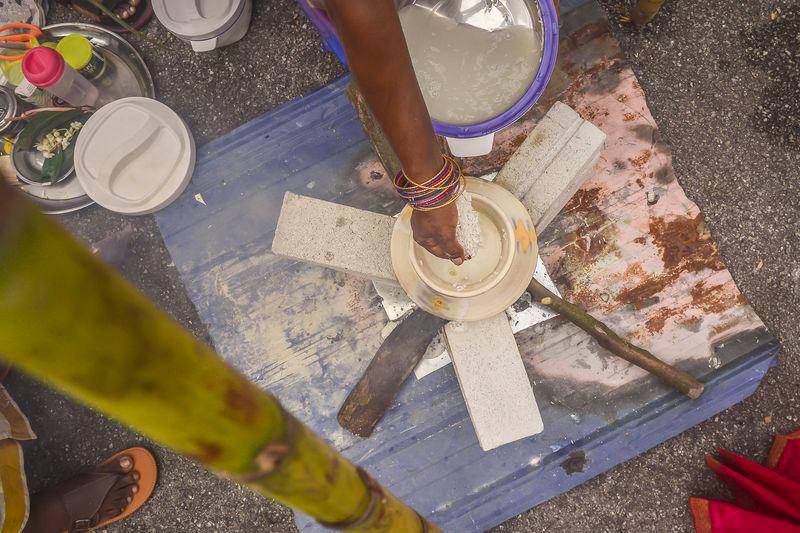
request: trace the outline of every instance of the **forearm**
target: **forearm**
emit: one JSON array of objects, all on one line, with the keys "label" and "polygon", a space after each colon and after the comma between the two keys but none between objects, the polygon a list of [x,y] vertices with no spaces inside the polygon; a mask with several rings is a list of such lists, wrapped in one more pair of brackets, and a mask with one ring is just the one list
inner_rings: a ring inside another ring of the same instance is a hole
[{"label": "forearm", "polygon": [[442,166],[441,150],[433,130],[430,118],[417,82],[393,0],[326,0],[325,4],[345,49],[351,71],[370,109],[386,135],[406,174],[413,180],[429,178]]}]

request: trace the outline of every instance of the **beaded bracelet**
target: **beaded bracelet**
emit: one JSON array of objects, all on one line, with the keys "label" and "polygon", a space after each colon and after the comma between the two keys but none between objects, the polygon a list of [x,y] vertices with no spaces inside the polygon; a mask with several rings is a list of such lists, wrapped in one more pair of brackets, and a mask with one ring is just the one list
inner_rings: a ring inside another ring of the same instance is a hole
[{"label": "beaded bracelet", "polygon": [[408,178],[402,170],[395,177],[394,186],[405,203],[409,204],[414,210],[427,211],[439,208],[449,204],[456,200],[464,190],[465,185],[460,166],[452,157],[444,155],[442,167],[434,176],[423,183],[415,183]]}]

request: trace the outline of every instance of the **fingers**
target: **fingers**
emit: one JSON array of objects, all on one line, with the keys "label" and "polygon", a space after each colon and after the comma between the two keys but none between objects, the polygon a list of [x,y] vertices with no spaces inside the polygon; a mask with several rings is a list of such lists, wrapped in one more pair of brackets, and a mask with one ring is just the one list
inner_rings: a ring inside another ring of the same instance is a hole
[{"label": "fingers", "polygon": [[438,242],[431,239],[424,239],[416,242],[430,253],[435,256],[444,259],[450,259],[449,254],[442,248]]},{"label": "fingers", "polygon": [[456,238],[456,229],[458,221],[458,212],[453,204],[429,211],[415,211],[412,215],[411,224],[415,241],[433,255],[443,259],[450,260],[457,265],[461,265],[466,258],[464,250]]},{"label": "fingers", "polygon": [[458,241],[456,235],[456,227],[449,227],[443,232],[442,239],[440,246],[446,253],[446,258],[451,260],[456,265],[461,265],[466,258],[466,255],[464,249]]},{"label": "fingers", "polygon": [[467,257],[463,248],[456,239],[448,240],[444,245],[444,250],[447,254],[447,258],[451,259],[455,265],[461,265]]},{"label": "fingers", "polygon": [[465,261],[466,257],[463,247],[458,242],[455,238],[442,242],[437,241],[423,240],[422,242],[418,241],[416,242],[433,255],[440,258],[450,260],[456,265],[460,265]]}]

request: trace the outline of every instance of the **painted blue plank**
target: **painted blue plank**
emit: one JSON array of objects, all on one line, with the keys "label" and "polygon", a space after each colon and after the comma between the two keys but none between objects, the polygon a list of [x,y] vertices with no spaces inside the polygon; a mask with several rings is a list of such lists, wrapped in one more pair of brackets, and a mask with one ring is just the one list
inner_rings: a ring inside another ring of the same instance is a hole
[{"label": "painted blue plank", "polygon": [[[385,315],[370,284],[345,275],[272,256],[270,248],[283,194],[287,191],[390,214],[400,209],[387,177],[378,166],[344,93],[345,78],[315,93],[283,105],[201,148],[194,178],[187,191],[171,206],[156,216],[166,244],[220,355],[258,384],[274,393],[290,411],[428,518],[452,531],[481,531],[603,472],[750,395],[773,360],[779,344],[761,327],[716,346],[725,365],[714,372],[702,362],[690,370],[710,381],[706,392],[700,401],[689,402],[647,376],[619,389],[591,388],[588,382],[556,382],[540,374],[539,363],[537,337],[563,343],[561,350],[578,350],[581,339],[571,345],[563,323],[549,323],[536,332],[521,332],[517,338],[542,410],[544,433],[485,453],[479,448],[452,368],[445,368],[421,380],[410,379],[370,439],[358,439],[338,427],[334,414],[380,344]],[[568,475],[560,465],[575,450],[583,451],[590,462],[583,472]],[[308,519],[297,517],[302,529],[316,529]],[[584,398],[575,398],[589,388],[593,392]],[[194,199],[200,193],[205,204]]]}]

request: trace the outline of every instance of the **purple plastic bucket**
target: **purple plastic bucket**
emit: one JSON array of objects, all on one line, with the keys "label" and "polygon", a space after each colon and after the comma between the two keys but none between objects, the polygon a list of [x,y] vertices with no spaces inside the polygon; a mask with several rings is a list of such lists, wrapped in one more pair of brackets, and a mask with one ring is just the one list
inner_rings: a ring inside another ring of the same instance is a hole
[{"label": "purple plastic bucket", "polygon": [[[452,125],[432,120],[433,126],[437,134],[454,139],[466,139],[482,137],[491,134],[508,126],[523,116],[536,102],[543,92],[550,78],[556,62],[559,32],[557,15],[552,0],[537,0],[542,20],[543,40],[541,61],[536,76],[522,97],[511,107],[501,114],[491,119],[471,125]],[[343,48],[325,11],[311,7],[306,0],[298,0],[300,6],[317,29],[324,41],[327,49],[336,55],[345,66],[347,63]]]}]

